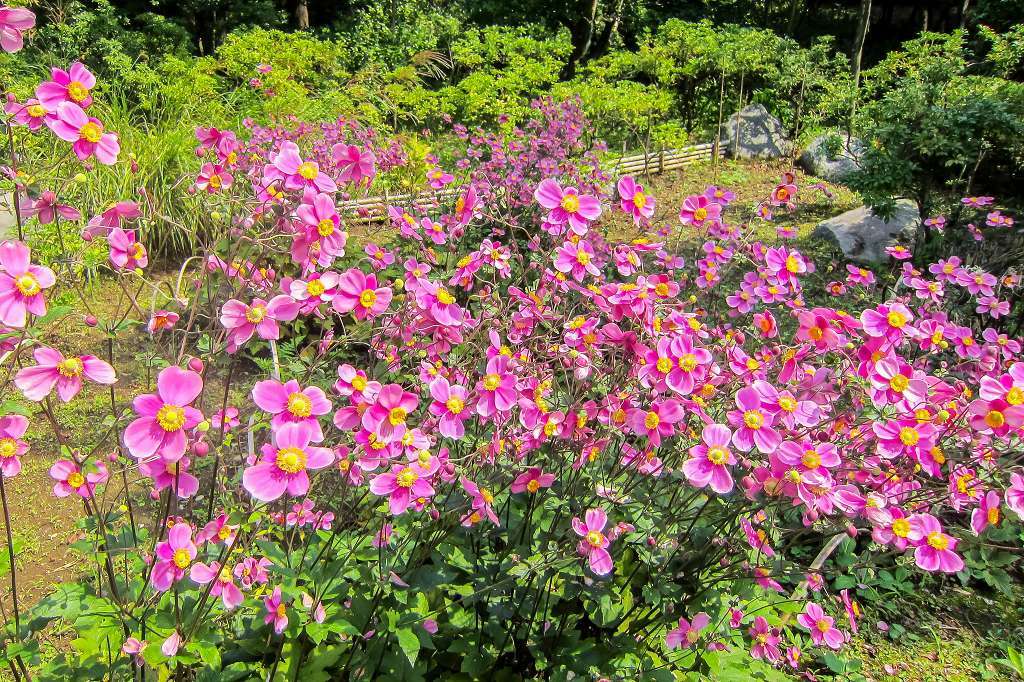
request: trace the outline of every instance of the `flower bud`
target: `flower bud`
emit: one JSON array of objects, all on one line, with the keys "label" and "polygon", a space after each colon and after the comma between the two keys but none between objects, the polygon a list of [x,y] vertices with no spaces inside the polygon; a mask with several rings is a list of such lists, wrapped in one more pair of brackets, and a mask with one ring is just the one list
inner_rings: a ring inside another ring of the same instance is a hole
[{"label": "flower bud", "polygon": [[209,445],[204,441],[198,441],[193,445],[192,450],[196,455],[201,457],[206,456],[209,452]]},{"label": "flower bud", "polygon": [[209,420],[204,420],[197,425],[196,428],[200,433],[205,433],[211,428],[211,424]]},{"label": "flower bud", "polygon": [[84,322],[87,326],[91,327],[95,327],[98,325],[98,321],[95,316],[90,314],[84,317]]},{"label": "flower bud", "polygon": [[74,181],[78,183],[83,183],[86,181],[87,177],[84,173],[77,173],[73,178]]},{"label": "flower bud", "polygon": [[222,218],[222,214],[219,212],[215,211],[210,213],[210,218],[214,221],[218,221]]},{"label": "flower bud", "polygon": [[188,362],[189,369],[198,373],[202,373],[204,370],[204,363],[200,358],[196,357],[192,357]]}]

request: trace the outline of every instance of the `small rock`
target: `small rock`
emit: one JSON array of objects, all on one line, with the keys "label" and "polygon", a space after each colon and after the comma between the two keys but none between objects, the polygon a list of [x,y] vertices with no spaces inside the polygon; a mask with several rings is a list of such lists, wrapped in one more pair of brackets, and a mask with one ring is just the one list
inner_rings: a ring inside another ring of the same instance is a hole
[{"label": "small rock", "polygon": [[[769,159],[787,156],[792,150],[792,144],[786,137],[785,130],[779,120],[773,116],[760,104],[753,104],[744,108],[737,114],[733,114],[723,125],[720,140],[720,144],[729,157],[741,159]],[[737,138],[737,124],[739,128],[739,133]]]},{"label": "small rock", "polygon": [[837,244],[847,258],[856,261],[868,263],[882,263],[890,257],[884,250],[901,239],[911,239],[922,223],[915,203],[909,200],[903,199],[896,202],[896,208],[891,218],[887,220],[875,215],[869,207],[865,206],[849,211],[818,224],[812,236],[830,240]]},{"label": "small rock", "polygon": [[855,171],[859,168],[858,158],[863,150],[863,144],[860,140],[833,133],[817,136],[808,146],[799,158],[800,165],[810,173],[830,182],[843,182]]}]

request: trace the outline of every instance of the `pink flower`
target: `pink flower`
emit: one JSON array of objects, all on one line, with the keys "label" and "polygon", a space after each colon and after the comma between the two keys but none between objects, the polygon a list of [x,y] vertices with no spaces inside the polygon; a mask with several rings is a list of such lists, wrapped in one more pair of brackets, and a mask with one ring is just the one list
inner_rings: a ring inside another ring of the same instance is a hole
[{"label": "pink flower", "polygon": [[429,186],[434,189],[441,189],[454,180],[454,176],[444,171],[440,167],[435,167],[426,173]]},{"label": "pink flower", "polygon": [[190,406],[203,390],[203,381],[198,373],[173,366],[161,370],[157,378],[157,394],[143,394],[134,398],[133,409],[140,416],[128,426],[124,433],[124,443],[132,456],[142,459],[156,455],[171,461],[180,459],[187,449],[185,431],[194,428],[204,418],[200,411]]},{"label": "pink flower", "polygon": [[82,389],[84,377],[100,384],[108,385],[117,382],[113,367],[92,355],[65,357],[57,350],[47,347],[39,347],[32,352],[37,365],[20,369],[15,378],[15,384],[29,400],[40,401],[56,387],[58,395],[63,402],[68,402]]},{"label": "pink flower", "polygon": [[418,407],[418,399],[416,394],[404,390],[400,384],[389,384],[382,387],[377,397],[376,402],[363,413],[361,420],[363,428],[374,433],[379,441],[389,443],[400,440],[406,434],[406,419]]},{"label": "pink flower", "polygon": [[284,383],[271,379],[258,382],[254,386],[251,394],[255,405],[272,416],[271,425],[272,429],[277,429],[289,423],[300,423],[309,427],[311,441],[318,443],[324,440],[324,434],[317,418],[330,412],[333,405],[321,388],[313,386],[302,389],[297,380],[290,380]]},{"label": "pink flower", "polygon": [[1024,424],[1024,404],[1012,405],[1001,399],[989,401],[979,399],[972,402],[968,407],[971,428],[981,433],[988,433],[1004,438],[1011,430],[1015,430]]},{"label": "pink flower", "polygon": [[147,324],[147,328],[150,334],[154,334],[159,331],[173,328],[176,323],[179,319],[179,314],[163,310],[158,310],[153,313],[151,318]]},{"label": "pink flower", "polygon": [[243,486],[256,499],[265,502],[274,501],[286,493],[295,496],[302,496],[308,492],[310,484],[308,470],[322,468],[330,465],[334,459],[333,451],[329,448],[311,446],[314,430],[307,422],[283,424],[272,431],[272,443],[265,444],[262,449],[262,457],[258,463],[243,470]]},{"label": "pink flower", "polygon": [[268,569],[272,564],[265,556],[258,559],[254,557],[247,557],[234,566],[233,572],[234,576],[240,580],[243,588],[248,589],[257,584],[265,584],[269,581]]},{"label": "pink flower", "polygon": [[770,627],[764,617],[758,615],[749,629],[749,634],[753,641],[751,656],[756,659],[774,662],[781,660],[782,654],[779,645],[781,638],[776,629]]},{"label": "pink flower", "polygon": [[721,205],[725,206],[732,202],[736,197],[734,192],[714,186],[710,186],[705,189],[704,196],[708,199]]},{"label": "pink flower", "polygon": [[620,206],[623,211],[631,215],[635,223],[639,224],[642,219],[648,219],[653,216],[655,209],[655,201],[653,196],[645,194],[643,185],[639,184],[629,175],[621,177],[617,184],[617,188],[620,199]]},{"label": "pink flower", "polygon": [[265,168],[265,178],[282,180],[287,190],[312,189],[321,192],[333,193],[338,190],[335,182],[321,170],[316,162],[302,160],[296,143],[289,141],[284,141],[277,153],[271,155],[271,164]]},{"label": "pink flower", "polygon": [[898,342],[913,329],[907,325],[914,320],[913,314],[903,304],[895,303],[891,305],[880,305],[875,309],[867,309],[862,312],[860,318],[865,333],[872,337],[883,337],[893,342]]},{"label": "pink flower", "polygon": [[571,230],[578,235],[582,235],[587,232],[590,221],[596,220],[601,214],[601,204],[596,197],[588,195],[581,195],[576,187],[568,187],[564,189],[555,181],[549,178],[542,181],[534,192],[534,198],[541,206],[549,211],[545,219],[549,223],[560,225],[568,223]]},{"label": "pink flower", "polygon": [[56,481],[53,487],[53,492],[56,497],[62,498],[74,494],[87,499],[92,498],[97,485],[105,483],[108,477],[106,466],[101,462],[95,462],[95,471],[84,474],[80,468],[75,462],[68,460],[59,460],[53,464],[49,470],[50,477]]},{"label": "pink flower", "polygon": [[230,189],[233,183],[233,176],[220,164],[206,163],[202,167],[196,181],[195,185],[196,189],[212,194],[224,190]]},{"label": "pink flower", "polygon": [[376,495],[389,497],[389,507],[392,515],[397,516],[403,514],[418,499],[429,499],[436,493],[430,480],[440,467],[440,461],[435,457],[430,457],[426,462],[414,461],[407,464],[393,464],[390,472],[377,475],[370,481],[369,490]]},{"label": "pink flower", "polygon": [[192,580],[198,584],[204,585],[213,582],[210,594],[215,597],[220,596],[226,610],[231,610],[242,604],[244,596],[234,581],[231,569],[221,566],[220,562],[214,561],[207,565],[199,561],[192,565],[189,575]]},{"label": "pink flower", "polygon": [[1006,505],[1020,517],[1024,519],[1024,477],[1019,473],[1015,472],[1010,474],[1011,485],[1005,490],[1004,498]]},{"label": "pink flower", "polygon": [[554,265],[555,269],[562,273],[569,274],[578,282],[582,282],[587,273],[596,277],[601,275],[600,271],[594,262],[595,253],[593,248],[587,240],[580,240],[576,242],[567,241],[555,251]]},{"label": "pink flower", "polygon": [[720,221],[721,205],[702,195],[691,195],[684,200],[679,216],[680,221],[685,225],[692,225],[696,227],[703,227],[705,223],[716,226]]},{"label": "pink flower", "polygon": [[29,425],[29,419],[22,415],[9,415],[0,417],[0,475],[6,478],[10,478],[20,473],[22,466],[20,459],[29,449],[29,444],[22,439]]},{"label": "pink flower", "polygon": [[80,106],[72,102],[62,102],[57,106],[56,117],[52,119],[47,119],[47,124],[60,139],[73,143],[73,150],[78,158],[84,161],[95,155],[97,160],[104,165],[112,165],[116,163],[120,148],[117,134],[104,131],[103,125],[98,119],[88,116]]},{"label": "pink flower", "polygon": [[458,439],[462,438],[465,433],[465,427],[463,423],[472,413],[472,407],[468,398],[468,392],[466,388],[458,385],[452,385],[443,377],[439,377],[430,384],[430,393],[433,401],[429,406],[430,413],[440,417],[438,425],[438,429],[441,434],[449,438]]},{"label": "pink flower", "polygon": [[971,516],[971,526],[976,535],[980,535],[989,525],[996,526],[1000,523],[1000,510],[1001,498],[997,491],[991,490],[986,494],[978,508],[974,509]]},{"label": "pink flower", "polygon": [[477,413],[483,417],[490,417],[499,412],[507,412],[517,403],[515,388],[515,376],[508,371],[510,359],[504,355],[497,355],[488,361],[485,374],[477,383],[476,388],[479,397],[476,406]]},{"label": "pink flower", "polygon": [[[37,98],[29,98],[23,103],[18,102],[12,94],[8,94],[8,102],[4,108],[5,112],[13,117],[13,122],[17,124],[27,126],[30,130],[35,131],[42,127],[49,114]],[[7,8],[0,8],[1,12]]]},{"label": "pink flower", "polygon": [[610,543],[603,531],[607,522],[607,514],[601,509],[591,509],[586,511],[583,522],[577,517],[572,518],[572,526],[577,535],[582,538],[578,544],[577,550],[580,555],[587,557],[590,569],[597,575],[601,576],[606,575],[613,570],[613,564],[611,556],[607,549]]},{"label": "pink flower", "polygon": [[379,316],[387,310],[393,296],[391,288],[387,287],[378,287],[377,278],[373,273],[367,275],[360,270],[353,268],[343,273],[338,283],[338,291],[332,303],[335,310],[342,314],[352,312],[357,320]]},{"label": "pink flower", "polygon": [[30,264],[30,249],[25,244],[15,241],[7,241],[0,245],[0,323],[10,327],[21,328],[25,327],[28,312],[39,317],[46,314],[46,305],[43,290],[52,286],[56,281],[54,274],[49,268]]},{"label": "pink flower", "polygon": [[199,479],[187,471],[191,461],[187,456],[183,456],[175,461],[158,458],[141,462],[138,469],[143,475],[153,479],[155,491],[159,491],[169,488],[181,499],[188,499],[197,493],[199,488]]},{"label": "pink flower", "polygon": [[192,538],[192,528],[188,523],[178,522],[168,530],[167,540],[157,545],[155,561],[151,575],[151,582],[157,592],[165,592],[175,583],[183,579],[188,569],[198,552]]},{"label": "pink flower", "polygon": [[339,177],[339,182],[351,182],[357,185],[364,182],[368,186],[376,173],[376,158],[372,151],[368,150],[364,152],[354,145],[346,145],[338,142],[332,149],[332,155],[336,163],[341,170]]},{"label": "pink flower", "polygon": [[59,204],[55,193],[48,190],[41,193],[37,199],[33,202],[30,208],[24,211],[25,216],[35,215],[41,224],[53,223],[58,215],[66,220],[77,221],[82,217],[80,211],[68,205]]},{"label": "pink flower", "polygon": [[670,437],[675,431],[674,425],[684,418],[684,410],[681,404],[672,398],[653,402],[649,410],[634,408],[628,412],[628,424],[633,431],[639,435],[648,437],[652,446],[656,447],[660,445],[663,437]]},{"label": "pink flower", "polygon": [[797,616],[797,620],[800,625],[809,630],[814,644],[818,646],[825,645],[836,650],[840,649],[846,640],[844,634],[834,627],[834,619],[826,615],[821,607],[813,602],[808,602],[805,606],[804,612]]},{"label": "pink flower", "polygon": [[755,445],[761,454],[771,454],[778,448],[782,441],[780,434],[773,428],[774,416],[764,408],[760,394],[753,387],[746,387],[737,392],[735,402],[738,410],[728,412],[728,418],[731,425],[737,428],[732,437],[733,444],[742,451],[750,451]]},{"label": "pink flower", "polygon": [[730,492],[733,487],[733,480],[728,468],[737,462],[729,447],[732,433],[728,427],[718,424],[711,424],[704,427],[702,434],[703,443],[689,448],[690,458],[683,465],[682,469],[690,483],[701,489],[709,484],[715,492],[722,494]]},{"label": "pink flower", "polygon": [[914,556],[918,566],[927,571],[940,571],[948,573],[954,573],[964,569],[964,562],[954,551],[958,542],[957,539],[944,533],[938,520],[932,515],[924,513],[911,516],[909,520],[910,528],[907,538],[916,547]]},{"label": "pink flower", "polygon": [[686,618],[681,617],[678,622],[678,627],[668,631],[666,635],[666,645],[669,649],[673,649],[681,647],[689,648],[695,645],[700,637],[700,631],[704,629],[708,624],[710,619],[707,613],[699,612],[693,619],[692,623],[688,622]]},{"label": "pink flower", "polygon": [[134,230],[125,231],[119,228],[113,228],[108,235],[108,240],[110,248],[110,261],[119,270],[133,270],[137,268],[145,268],[148,264],[148,254],[144,245],[136,240]]},{"label": "pink flower", "polygon": [[176,630],[168,637],[167,637],[161,645],[161,652],[167,657],[171,657],[175,656],[180,648],[182,638],[179,632]]},{"label": "pink flower", "polygon": [[9,53],[18,52],[23,46],[23,39],[22,32],[32,28],[35,24],[35,16],[33,12],[23,8],[0,7],[0,48]]},{"label": "pink flower", "polygon": [[56,113],[60,104],[65,102],[73,104],[84,109],[89,107],[93,101],[90,91],[96,84],[96,78],[81,62],[74,62],[68,71],[57,68],[51,68],[51,79],[37,86],[35,94],[47,111]]},{"label": "pink flower", "polygon": [[307,239],[320,244],[320,249],[330,256],[337,257],[344,255],[344,251],[347,240],[347,233],[340,227],[340,218],[337,213],[333,199],[329,194],[319,193],[312,197],[311,203],[304,201],[296,210],[296,214],[306,228]]},{"label": "pink flower", "polygon": [[228,331],[228,342],[227,349],[229,353],[234,353],[256,333],[261,338],[267,340],[277,340],[280,334],[278,322],[293,321],[298,315],[301,305],[289,296],[283,294],[274,297],[269,302],[256,297],[249,306],[235,299],[231,299],[224,303],[221,310],[220,322]]},{"label": "pink flower", "polygon": [[512,494],[518,494],[523,492],[536,493],[542,488],[547,488],[551,486],[555,479],[555,474],[543,474],[541,467],[531,467],[525,472],[517,476],[514,480],[510,488]]},{"label": "pink flower", "polygon": [[276,587],[271,595],[264,598],[264,605],[267,612],[264,619],[265,624],[273,624],[274,630],[276,634],[280,634],[287,628],[288,624],[287,608],[282,599],[281,591],[280,587]]}]

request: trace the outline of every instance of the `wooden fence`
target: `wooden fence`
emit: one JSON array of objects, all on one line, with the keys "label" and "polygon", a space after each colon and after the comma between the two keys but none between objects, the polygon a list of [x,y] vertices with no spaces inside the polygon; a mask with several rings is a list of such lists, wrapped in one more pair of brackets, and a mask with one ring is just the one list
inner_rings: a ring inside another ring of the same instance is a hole
[{"label": "wooden fence", "polygon": [[[713,158],[716,144],[712,143],[698,145],[610,159],[605,168],[612,175],[636,174],[644,175],[676,169]],[[412,194],[403,194],[372,196],[339,203],[339,209],[343,214],[360,219],[366,222],[378,222],[386,220],[388,206],[407,206],[418,203],[433,203],[456,198],[462,190],[456,188],[439,189]],[[724,156],[724,149],[719,145],[718,152],[719,157]]]}]

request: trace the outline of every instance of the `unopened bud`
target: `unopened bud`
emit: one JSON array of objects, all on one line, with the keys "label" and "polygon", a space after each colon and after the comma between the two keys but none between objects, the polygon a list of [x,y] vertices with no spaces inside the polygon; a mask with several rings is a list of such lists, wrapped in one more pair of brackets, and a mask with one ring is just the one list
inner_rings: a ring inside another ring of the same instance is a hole
[{"label": "unopened bud", "polygon": [[97,318],[93,315],[86,315],[84,318],[84,322],[87,326],[92,327],[96,327],[98,323]]},{"label": "unopened bud", "polygon": [[192,357],[188,362],[188,368],[198,373],[202,373],[204,369],[204,363],[200,358],[196,357]]}]

